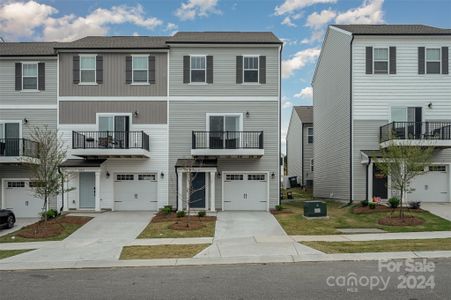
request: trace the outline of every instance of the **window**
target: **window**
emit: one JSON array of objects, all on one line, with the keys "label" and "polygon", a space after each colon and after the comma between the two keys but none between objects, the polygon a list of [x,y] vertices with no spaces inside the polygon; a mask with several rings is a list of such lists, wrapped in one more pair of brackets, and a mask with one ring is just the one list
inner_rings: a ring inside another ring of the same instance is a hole
[{"label": "window", "polygon": [[314,159],[310,159],[310,171],[313,172],[314,170]]},{"label": "window", "polygon": [[149,62],[148,56],[133,56],[132,59],[132,71],[133,69],[132,76],[132,82],[135,83],[147,83],[148,81],[148,60]]},{"label": "window", "polygon": [[130,181],[134,180],[134,175],[130,174],[120,174],[116,175],[116,180],[119,181]]},{"label": "window", "polygon": [[307,140],[308,144],[313,144],[314,139],[313,136],[313,127],[308,127],[307,130]]},{"label": "window", "polygon": [[21,188],[25,187],[25,182],[23,181],[11,181],[7,183],[8,188]]},{"label": "window", "polygon": [[197,82],[202,83],[206,82],[206,56],[192,56],[190,57],[191,61],[190,63],[191,65],[190,75],[191,77],[191,82]]},{"label": "window", "polygon": [[432,165],[428,167],[429,171],[440,172],[446,172],[446,166],[444,165]]},{"label": "window", "polygon": [[428,48],[430,49],[426,49],[426,73],[429,74],[440,74],[441,66],[441,59],[440,48]]},{"label": "window", "polygon": [[40,187],[44,187],[45,185],[45,183],[44,182],[34,181],[30,181],[29,183],[29,187],[31,188]]},{"label": "window", "polygon": [[207,129],[209,132],[208,144],[210,149],[239,149],[241,146],[241,141],[243,137],[241,133],[242,123],[242,114],[227,114],[223,115],[219,114],[214,114],[210,115],[207,115]]},{"label": "window", "polygon": [[248,83],[258,83],[259,79],[259,57],[257,56],[244,56],[243,59],[243,82]]},{"label": "window", "polygon": [[23,83],[22,89],[25,90],[37,90],[38,88],[38,64],[36,63],[23,63],[22,65],[23,71],[22,69]]},{"label": "window", "polygon": [[248,180],[253,181],[264,181],[265,179],[265,175],[263,174],[249,174],[248,176]]},{"label": "window", "polygon": [[139,174],[138,176],[138,180],[140,181],[147,180],[152,181],[156,181],[156,175],[154,174]]},{"label": "window", "polygon": [[226,180],[229,181],[235,181],[239,180],[240,181],[244,179],[242,178],[244,178],[242,174],[227,174],[226,176]]},{"label": "window", "polygon": [[96,56],[94,55],[83,55],[85,56],[80,55],[80,83],[95,83],[96,81]]},{"label": "window", "polygon": [[374,74],[388,74],[388,65],[389,65],[388,61],[389,59],[388,48],[374,48]]}]

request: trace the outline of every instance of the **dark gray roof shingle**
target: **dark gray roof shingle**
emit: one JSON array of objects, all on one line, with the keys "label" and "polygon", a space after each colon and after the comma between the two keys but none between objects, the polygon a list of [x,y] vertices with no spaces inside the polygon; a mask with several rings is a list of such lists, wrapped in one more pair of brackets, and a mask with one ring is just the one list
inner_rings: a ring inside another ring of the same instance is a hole
[{"label": "dark gray roof shingle", "polygon": [[303,123],[313,123],[313,106],[295,106],[294,108],[298,115],[300,119]]},{"label": "dark gray roof shingle", "polygon": [[55,42],[0,42],[0,56],[47,56],[56,55],[54,48],[57,43]]},{"label": "dark gray roof shingle", "polygon": [[72,42],[63,43],[59,44],[57,48],[62,49],[134,49],[151,48],[155,49],[168,48],[165,41],[170,37],[164,36],[88,36]]},{"label": "dark gray roof shingle", "polygon": [[378,25],[356,24],[351,25],[330,25],[352,33],[356,35],[451,35],[451,29],[446,29],[429,26],[425,25],[415,24],[404,24],[394,25],[382,24]]},{"label": "dark gray roof shingle", "polygon": [[283,44],[272,32],[177,32],[174,36],[168,39],[167,43],[202,43],[206,44],[210,43],[233,44]]}]

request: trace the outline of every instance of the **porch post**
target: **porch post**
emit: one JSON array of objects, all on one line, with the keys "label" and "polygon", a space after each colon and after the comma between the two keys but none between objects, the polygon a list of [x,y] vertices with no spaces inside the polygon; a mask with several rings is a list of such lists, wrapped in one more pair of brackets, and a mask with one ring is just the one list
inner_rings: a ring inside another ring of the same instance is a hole
[{"label": "porch post", "polygon": [[210,191],[209,189],[210,195],[210,211],[215,211],[215,176],[216,172],[210,172]]},{"label": "porch post", "polygon": [[178,210],[183,210],[183,202],[182,200],[183,196],[182,190],[183,186],[182,182],[184,173],[180,171],[178,171],[177,181],[178,187],[177,191],[178,190],[177,194],[178,204],[177,206]]},{"label": "porch post", "polygon": [[367,194],[368,199],[366,199],[370,202],[372,201],[373,189],[373,170],[374,162],[373,164],[372,160],[368,166],[368,196]]},{"label": "porch post", "polygon": [[448,164],[448,199],[450,203],[451,201],[451,164]]},{"label": "porch post", "polygon": [[101,210],[100,203],[100,170],[96,171],[95,172],[95,211],[99,211]]}]

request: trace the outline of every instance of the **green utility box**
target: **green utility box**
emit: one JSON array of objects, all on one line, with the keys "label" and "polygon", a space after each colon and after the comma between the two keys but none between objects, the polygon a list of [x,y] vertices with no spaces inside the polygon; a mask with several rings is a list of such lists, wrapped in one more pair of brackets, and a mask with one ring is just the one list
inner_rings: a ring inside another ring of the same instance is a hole
[{"label": "green utility box", "polygon": [[327,204],[323,201],[305,201],[304,204],[304,216],[307,217],[327,217]]}]

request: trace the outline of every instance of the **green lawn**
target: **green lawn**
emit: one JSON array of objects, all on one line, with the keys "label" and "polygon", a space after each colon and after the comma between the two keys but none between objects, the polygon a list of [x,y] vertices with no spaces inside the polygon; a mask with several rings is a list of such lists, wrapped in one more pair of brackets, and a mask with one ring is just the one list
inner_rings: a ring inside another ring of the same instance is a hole
[{"label": "green lawn", "polygon": [[292,188],[288,189],[284,189],[282,192],[284,196],[284,199],[287,199],[287,192],[291,192],[293,197],[293,199],[313,199],[313,191],[310,189],[308,189],[304,191],[300,188]]},{"label": "green lawn", "polygon": [[356,214],[352,213],[352,207],[343,207],[343,202],[328,200],[327,205],[329,219],[308,220],[303,217],[303,200],[297,200],[295,201],[282,201],[282,206],[294,213],[290,214],[279,214],[275,216],[286,232],[290,235],[311,235],[340,234],[336,229],[341,228],[378,228],[390,232],[432,231],[446,231],[451,230],[451,222],[425,211],[416,211],[410,210],[411,214],[416,217],[423,219],[425,221],[422,225],[412,226],[386,226],[378,224],[378,220],[390,214],[387,212],[381,212],[365,214]]},{"label": "green lawn", "polygon": [[201,237],[213,237],[215,230],[215,221],[205,222],[206,226],[202,228],[194,230],[174,230],[169,228],[170,225],[174,224],[174,221],[167,222],[151,222],[141,233],[138,237],[139,239],[150,238],[178,238]]},{"label": "green lawn", "polygon": [[372,252],[388,252],[411,251],[428,251],[451,250],[451,238],[445,238],[443,239],[429,239],[399,240],[363,241],[365,242],[322,242],[318,241],[314,242],[301,242],[305,245],[316,249],[326,253],[349,253]]},{"label": "green lawn", "polygon": [[166,245],[144,246],[127,246],[123,247],[120,257],[121,260],[132,259],[152,259],[175,258],[191,258],[203,250],[211,244],[188,244],[186,245]]},{"label": "green lawn", "polygon": [[35,250],[33,249],[26,249],[22,250],[0,250],[0,260],[6,258],[20,254],[30,251]]}]

